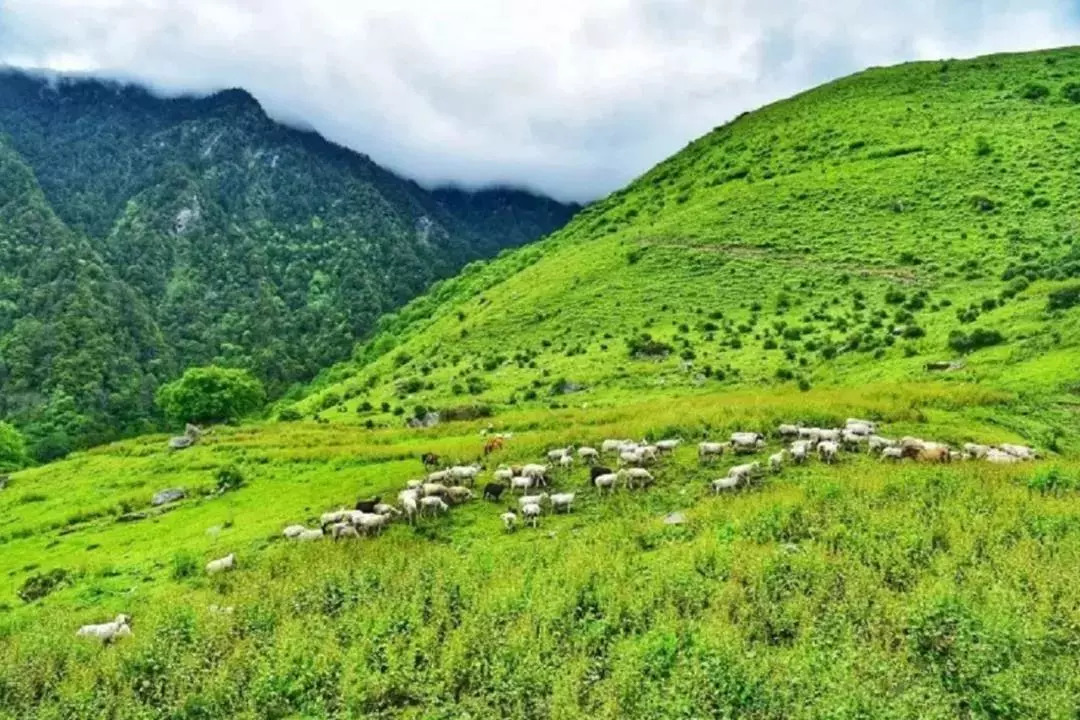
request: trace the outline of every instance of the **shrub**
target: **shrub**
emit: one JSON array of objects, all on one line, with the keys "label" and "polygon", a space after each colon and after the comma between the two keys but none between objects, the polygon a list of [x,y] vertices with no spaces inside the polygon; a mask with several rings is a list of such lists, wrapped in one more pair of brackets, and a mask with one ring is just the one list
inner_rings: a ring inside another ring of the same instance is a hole
[{"label": "shrub", "polygon": [[[476,404],[471,405],[462,405],[449,407],[439,411],[440,419],[444,421],[466,421],[490,417],[492,416],[493,412],[492,408],[488,405]],[[535,392],[532,398],[528,398],[528,393],[526,393],[526,399],[535,399]]]},{"label": "shrub", "polygon": [[0,421],[0,473],[17,470],[25,466],[29,461],[25,439],[15,427],[5,422]]},{"label": "shrub", "polygon": [[910,324],[904,327],[902,335],[904,338],[911,339],[916,339],[925,336],[925,330],[919,326],[914,324]]},{"label": "shrub", "polygon": [[46,572],[29,576],[17,593],[18,597],[28,604],[49,595],[68,580],[68,571],[59,568]]},{"label": "shrub", "polygon": [[977,136],[975,139],[975,156],[982,157],[990,155],[993,151],[989,142],[985,136]]},{"label": "shrub", "polygon": [[1039,83],[1029,82],[1021,88],[1020,93],[1021,98],[1029,100],[1042,100],[1050,95],[1050,91],[1048,87]]},{"label": "shrub", "polygon": [[218,469],[215,473],[215,477],[216,489],[218,493],[223,493],[236,490],[245,485],[245,479],[239,468],[234,465],[227,465]]},{"label": "shrub", "polygon": [[1075,284],[1052,291],[1049,296],[1047,308],[1049,311],[1069,309],[1080,304],[1080,284]]},{"label": "shrub", "polygon": [[180,379],[159,388],[156,397],[157,404],[170,419],[177,422],[207,423],[236,421],[260,408],[266,400],[265,391],[260,381],[245,370],[208,366],[188,369]]},{"label": "shrub", "polygon": [[1028,488],[1043,494],[1052,494],[1056,495],[1080,489],[1080,477],[1065,474],[1060,468],[1053,467],[1036,473],[1028,480]]},{"label": "shrub", "polygon": [[646,333],[628,340],[627,345],[630,356],[636,358],[646,358],[665,357],[671,353],[673,349],[670,345],[653,339],[652,336]]},{"label": "shrub", "polygon": [[1080,83],[1070,82],[1063,86],[1061,93],[1065,99],[1073,103],[1080,103]]},{"label": "shrub", "polygon": [[296,408],[289,407],[280,411],[278,415],[278,420],[284,422],[292,422],[301,420],[303,416]]},{"label": "shrub", "polygon": [[193,553],[186,551],[181,551],[174,554],[172,558],[172,569],[171,574],[173,579],[178,581],[186,578],[195,576],[199,568],[199,560]]},{"label": "shrub", "polygon": [[955,330],[949,334],[948,344],[950,348],[958,352],[967,353],[983,348],[1005,343],[1005,338],[999,331],[976,328],[967,334],[959,330]]}]

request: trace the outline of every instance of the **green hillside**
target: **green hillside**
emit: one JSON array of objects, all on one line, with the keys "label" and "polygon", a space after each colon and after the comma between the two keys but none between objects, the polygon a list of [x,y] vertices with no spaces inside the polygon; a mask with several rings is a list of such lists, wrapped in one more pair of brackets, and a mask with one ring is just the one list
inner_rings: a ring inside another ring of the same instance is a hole
[{"label": "green hillside", "polygon": [[[581,212],[562,232],[486,263],[475,263],[379,322],[349,360],[321,373],[304,399],[278,401],[274,420],[215,429],[191,449],[171,453],[162,434],[106,445],[12,475],[0,500],[0,717],[746,718],[1066,718],[1080,709],[1080,597],[1074,577],[1080,554],[1080,245],[1076,235],[1080,50],[1065,50],[869,70],[746,115],[702,138],[625,189]],[[654,466],[650,489],[599,494],[580,464],[554,475],[551,491],[577,493],[573,513],[542,515],[538,527],[505,532],[499,515],[517,499],[475,500],[413,525],[397,521],[379,537],[305,544],[284,540],[281,529],[376,494],[388,501],[423,472],[422,452],[460,463],[480,457],[491,430],[510,435],[477,481],[482,488],[496,465],[540,461],[551,447],[600,444],[605,438],[683,438],[684,445]],[[786,468],[736,492],[716,496],[708,485],[733,465],[777,453],[780,422],[835,427],[851,416],[871,418],[889,438],[912,435],[960,446],[964,442],[1032,444],[1042,456],[1033,463],[890,464],[863,452]],[[768,433],[767,449],[703,465],[694,447],[699,439],[723,440],[736,429]],[[109,646],[72,636],[81,624],[104,622],[121,612],[133,615],[132,636]],[[203,565],[232,552],[238,569],[208,577]],[[185,500],[153,508],[154,492],[184,487]],[[407,419],[439,410],[435,427],[410,430]],[[65,231],[43,210],[37,226]]]},{"label": "green hillside", "polygon": [[506,188],[473,193],[453,190],[429,191],[313,134],[284,127],[269,119],[251,96],[237,89],[198,99],[161,99],[138,88],[64,77],[55,83],[12,71],[0,71],[0,208],[0,416],[24,428],[39,459],[50,459],[71,448],[161,426],[153,402],[154,389],[192,365],[214,363],[251,369],[276,396],[343,357],[380,315],[412,299],[435,279],[450,276],[468,262],[532,240],[563,225],[575,208]]}]

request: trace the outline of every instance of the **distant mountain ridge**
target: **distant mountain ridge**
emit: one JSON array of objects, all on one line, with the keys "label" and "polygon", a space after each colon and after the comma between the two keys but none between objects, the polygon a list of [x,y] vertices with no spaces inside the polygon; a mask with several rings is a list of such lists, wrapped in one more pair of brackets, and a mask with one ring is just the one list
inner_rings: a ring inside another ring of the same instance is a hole
[{"label": "distant mountain ridge", "polygon": [[137,86],[83,79],[51,80],[13,70],[1,70],[0,81],[0,201],[5,219],[0,241],[0,414],[25,428],[36,444],[55,446],[45,457],[80,443],[147,428],[155,423],[152,390],[190,365],[217,362],[251,368],[276,394],[343,357],[379,316],[407,302],[435,280],[452,275],[469,262],[530,241],[561,227],[578,208],[516,189],[429,191],[316,134],[274,123],[247,91],[230,89],[204,98],[160,98]]}]

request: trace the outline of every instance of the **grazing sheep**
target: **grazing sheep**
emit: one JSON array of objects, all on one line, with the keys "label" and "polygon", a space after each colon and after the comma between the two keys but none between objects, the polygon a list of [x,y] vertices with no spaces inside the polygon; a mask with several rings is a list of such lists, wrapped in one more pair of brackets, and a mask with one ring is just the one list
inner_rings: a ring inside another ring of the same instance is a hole
[{"label": "grazing sheep", "polygon": [[1036,454],[1034,450],[1027,446],[1012,444],[1001,444],[998,448],[999,450],[1022,460],[1028,461],[1036,459]]},{"label": "grazing sheep", "polygon": [[732,434],[730,441],[733,451],[738,454],[751,454],[757,452],[765,447],[765,441],[763,437],[760,433],[738,432]]},{"label": "grazing sheep", "polygon": [[340,522],[345,519],[346,519],[350,511],[343,508],[339,510],[331,512],[323,513],[320,517],[320,525],[324,527],[333,523]]},{"label": "grazing sheep", "polygon": [[903,457],[908,458],[917,458],[920,452],[926,448],[927,443],[921,439],[908,436],[904,436],[899,442],[899,446],[902,452]]},{"label": "grazing sheep", "polygon": [[517,514],[513,510],[512,508],[508,508],[507,511],[500,516],[505,528],[506,532],[512,532],[516,529],[518,520]]},{"label": "grazing sheep", "polygon": [[523,492],[529,490],[536,484],[532,477],[521,476],[512,478],[510,485],[512,491],[519,490]]},{"label": "grazing sheep", "polygon": [[888,446],[883,449],[881,453],[881,460],[899,461],[903,459],[904,455],[903,449],[898,446]]},{"label": "grazing sheep", "polygon": [[703,442],[698,444],[698,452],[699,460],[703,461],[707,459],[721,458],[725,450],[729,446],[725,443],[713,442]]},{"label": "grazing sheep", "polygon": [[654,445],[644,445],[639,448],[639,452],[645,462],[653,463],[659,459],[660,451],[658,447]]},{"label": "grazing sheep", "polygon": [[563,457],[572,453],[573,449],[573,445],[568,447],[555,449],[548,451],[546,455],[548,460],[551,462],[558,462]]},{"label": "grazing sheep", "polygon": [[429,474],[427,478],[428,483],[444,483],[450,480],[451,476],[449,468],[444,470],[436,471]]},{"label": "grazing sheep", "polygon": [[485,487],[483,493],[483,498],[486,500],[498,501],[502,494],[506,489],[505,485],[498,483],[488,483]]},{"label": "grazing sheep", "polygon": [[781,451],[768,457],[768,464],[770,471],[777,473],[781,472],[785,457],[785,451]]},{"label": "grazing sheep", "polygon": [[83,625],[76,633],[77,637],[89,637],[97,639],[106,644],[113,642],[117,638],[131,635],[130,623],[132,618],[125,614],[120,614],[111,622],[100,624]]},{"label": "grazing sheep", "polygon": [[947,463],[951,462],[951,456],[950,451],[947,447],[939,446],[925,447],[917,454],[916,459],[921,462]]},{"label": "grazing sheep", "polygon": [[881,452],[887,448],[895,446],[896,442],[893,440],[876,435],[870,435],[867,441],[868,453]]},{"label": "grazing sheep", "polygon": [[439,497],[435,496],[427,496],[420,499],[420,515],[437,515],[441,513],[445,513],[449,510],[449,506]]},{"label": "grazing sheep", "polygon": [[819,443],[817,448],[820,456],[823,461],[830,464],[834,463],[838,460],[840,448],[837,442],[833,441],[824,441]]},{"label": "grazing sheep", "polygon": [[968,454],[957,451],[950,451],[949,454],[950,458],[950,462],[961,462],[966,460],[970,457]]},{"label": "grazing sheep", "polygon": [[567,454],[562,456],[558,461],[561,468],[565,470],[568,470],[572,468],[574,460],[572,455]]},{"label": "grazing sheep", "polygon": [[572,508],[572,504],[575,498],[575,493],[559,493],[551,496],[550,499],[553,511],[556,512],[563,511],[570,512]]},{"label": "grazing sheep", "polygon": [[455,504],[460,504],[471,500],[474,496],[472,492],[469,488],[461,486],[455,486],[448,489],[446,498]]},{"label": "grazing sheep", "polygon": [[550,465],[532,464],[527,464],[521,468],[521,475],[533,480],[539,485],[547,485],[547,476],[550,471]]},{"label": "grazing sheep", "polygon": [[786,440],[790,440],[798,437],[800,428],[796,425],[788,424],[781,424],[778,428],[777,432],[780,437]]},{"label": "grazing sheep", "polygon": [[989,446],[971,443],[965,443],[962,450],[977,459],[984,459],[990,451]]},{"label": "grazing sheep", "polygon": [[309,542],[321,539],[324,535],[324,531],[320,528],[316,528],[312,529],[306,529],[294,538],[299,542]]},{"label": "grazing sheep", "polygon": [[837,443],[841,440],[842,430],[838,429],[825,429],[817,428],[817,435],[820,442],[827,441]]},{"label": "grazing sheep", "polygon": [[601,453],[614,453],[619,451],[623,445],[632,442],[627,440],[605,439],[601,445]]},{"label": "grazing sheep", "polygon": [[384,503],[378,503],[373,509],[374,514],[394,516],[401,515],[401,511],[391,505]]},{"label": "grazing sheep", "polygon": [[455,466],[449,469],[451,479],[460,483],[467,481],[471,485],[475,483],[475,479],[482,469],[480,465],[475,464],[467,466]]},{"label": "grazing sheep", "polygon": [[819,428],[798,427],[798,438],[809,442],[814,448],[821,439],[820,435],[821,431]]},{"label": "grazing sheep", "polygon": [[600,453],[595,448],[589,447],[581,447],[577,450],[579,458],[588,463],[598,462],[600,458]]},{"label": "grazing sheep", "polygon": [[848,418],[844,426],[847,431],[857,435],[868,436],[876,433],[876,424],[871,421],[855,418]]},{"label": "grazing sheep", "polygon": [[723,491],[733,490],[737,489],[740,483],[740,477],[730,475],[725,477],[714,480],[710,484],[715,494],[719,495]]},{"label": "grazing sheep", "polygon": [[659,441],[656,444],[657,449],[662,453],[668,453],[672,452],[681,444],[682,440],[678,438],[674,438],[672,439],[667,439]]},{"label": "grazing sheep", "polygon": [[359,500],[355,506],[355,510],[367,513],[373,513],[376,506],[382,503],[382,498],[377,496],[373,498],[365,500]]},{"label": "grazing sheep", "polygon": [[282,533],[285,538],[291,539],[295,538],[306,530],[305,526],[301,525],[290,525],[285,528]]},{"label": "grazing sheep", "polygon": [[358,527],[367,535],[375,534],[377,535],[390,523],[390,517],[382,515],[372,514],[364,514],[359,518]]},{"label": "grazing sheep", "polygon": [[424,484],[424,480],[411,480],[407,482],[406,487],[407,490],[421,490]]},{"label": "grazing sheep", "polygon": [[235,553],[231,553],[225,557],[208,562],[205,568],[208,574],[216,574],[232,570],[236,567]]},{"label": "grazing sheep", "polygon": [[626,486],[631,489],[638,487],[643,488],[654,482],[654,478],[649,471],[643,468],[636,467],[622,470],[619,472],[625,479]]},{"label": "grazing sheep", "polygon": [[352,522],[341,522],[331,525],[329,528],[331,539],[338,540],[345,538],[359,538],[359,532]]},{"label": "grazing sheep", "polygon": [[596,478],[603,475],[611,474],[615,471],[610,468],[602,466],[594,466],[590,468],[590,482],[595,482]]},{"label": "grazing sheep", "polygon": [[990,448],[986,454],[984,459],[993,464],[1010,464],[1022,462],[1021,458],[995,448]]},{"label": "grazing sheep", "polygon": [[605,473],[597,476],[592,479],[594,484],[601,492],[605,488],[607,488],[611,494],[616,487],[618,476],[616,473]]},{"label": "grazing sheep", "polygon": [[791,443],[790,452],[793,462],[797,464],[803,464],[809,459],[809,455],[813,448],[811,441],[807,440],[798,440]]},{"label": "grazing sheep", "polygon": [[409,493],[400,498],[403,510],[409,523],[412,524],[419,515],[419,497],[414,493]]},{"label": "grazing sheep", "polygon": [[494,471],[493,478],[496,482],[500,482],[504,484],[509,484],[510,480],[514,477],[513,469],[508,467],[500,467]]},{"label": "grazing sheep", "polygon": [[735,466],[730,469],[728,473],[728,477],[735,478],[741,483],[746,484],[750,484],[754,478],[761,475],[761,464],[756,462]]},{"label": "grazing sheep", "polygon": [[624,450],[619,453],[619,462],[620,466],[631,465],[639,465],[643,463],[645,459],[639,449],[635,448],[634,450]]},{"label": "grazing sheep", "polygon": [[527,521],[531,521],[532,526],[534,529],[538,526],[538,522],[541,514],[541,509],[539,505],[535,504],[530,504],[522,506],[522,514]]},{"label": "grazing sheep", "polygon": [[433,496],[442,497],[446,495],[448,488],[443,484],[435,482],[430,482],[424,484],[421,490],[423,497],[429,497]]},{"label": "grazing sheep", "polygon": [[845,429],[842,433],[841,438],[841,442],[844,448],[850,451],[858,450],[860,445],[864,442],[868,442],[869,436],[857,434]]},{"label": "grazing sheep", "polygon": [[548,499],[548,495],[545,493],[540,493],[542,494],[531,496],[524,496],[519,499],[519,505],[522,507],[529,504],[542,505],[544,500]]}]

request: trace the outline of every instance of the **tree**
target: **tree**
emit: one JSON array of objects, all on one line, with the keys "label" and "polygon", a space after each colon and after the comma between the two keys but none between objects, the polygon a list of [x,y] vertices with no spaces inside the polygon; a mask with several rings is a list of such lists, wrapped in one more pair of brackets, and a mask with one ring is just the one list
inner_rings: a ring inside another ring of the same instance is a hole
[{"label": "tree", "polygon": [[29,462],[25,440],[19,431],[10,424],[0,421],[0,472],[9,472],[23,467]]},{"label": "tree", "polygon": [[177,422],[227,422],[234,421],[262,407],[266,399],[266,394],[261,382],[245,370],[209,366],[188,369],[181,378],[160,388],[156,395],[157,404],[170,419]]}]

